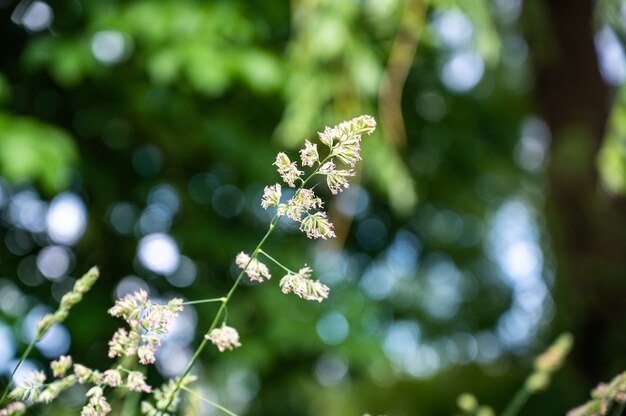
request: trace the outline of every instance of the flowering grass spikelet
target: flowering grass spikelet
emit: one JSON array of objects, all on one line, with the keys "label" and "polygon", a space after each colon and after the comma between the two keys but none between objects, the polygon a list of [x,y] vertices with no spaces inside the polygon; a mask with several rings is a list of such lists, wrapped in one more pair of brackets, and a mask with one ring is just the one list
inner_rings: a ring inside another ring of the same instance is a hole
[{"label": "flowering grass spikelet", "polygon": [[121,318],[128,322],[132,327],[140,325],[138,319],[141,314],[143,308],[147,305],[148,299],[148,293],[142,289],[134,293],[125,295],[123,298],[119,299],[115,302],[114,306],[109,309],[108,313],[112,316]]},{"label": "flowering grass spikelet", "polygon": [[72,360],[70,356],[60,356],[58,360],[51,362],[50,366],[54,377],[63,377],[72,365]]},{"label": "flowering grass spikelet", "polygon": [[231,350],[241,346],[241,343],[239,341],[239,335],[236,329],[229,326],[224,325],[220,328],[213,329],[210,333],[205,335],[205,338],[213,343],[217,347],[220,352],[224,352],[226,349]]},{"label": "flowering grass spikelet", "polygon": [[319,155],[317,149],[317,144],[312,144],[309,140],[305,140],[305,147],[300,150],[300,155],[303,166],[307,166],[312,167],[315,163],[319,161]]},{"label": "flowering grass spikelet", "polygon": [[271,279],[271,275],[267,266],[263,263],[254,258],[251,259],[249,255],[241,251],[236,257],[235,261],[238,267],[245,270],[246,275],[247,274],[251,281],[255,281],[262,282],[266,279]]},{"label": "flowering grass spikelet", "polygon": [[274,185],[265,187],[262,200],[261,206],[265,209],[271,206],[277,206],[279,205],[282,193],[281,192],[281,185],[277,183]]},{"label": "flowering grass spikelet", "polygon": [[81,384],[90,383],[99,384],[102,380],[102,376],[100,372],[96,370],[92,370],[84,365],[78,364],[74,364],[74,374],[77,378],[77,381]]},{"label": "flowering grass spikelet", "polygon": [[110,359],[118,356],[130,356],[135,355],[140,336],[137,331],[131,331],[132,339],[131,337],[125,328],[119,328],[114,334],[112,338],[109,342],[109,350],[108,355]]},{"label": "flowering grass spikelet", "polygon": [[125,386],[130,390],[135,391],[148,393],[152,390],[151,386],[147,385],[145,381],[145,376],[141,372],[135,371],[129,371]]},{"label": "flowering grass spikelet", "polygon": [[360,151],[360,136],[356,136],[352,137],[345,137],[340,140],[337,145],[333,149],[332,155],[338,158],[342,162],[351,166],[354,167],[357,162],[361,160]]},{"label": "flowering grass spikelet", "polygon": [[119,370],[113,369],[109,369],[104,372],[103,377],[103,382],[107,384],[108,386],[112,387],[116,387],[122,385],[122,376]]},{"label": "flowering grass spikelet", "polygon": [[336,237],[336,236],[333,230],[333,224],[328,221],[326,212],[319,211],[313,214],[308,214],[301,223],[300,230],[306,233],[308,238],[314,239],[318,238],[327,239]]},{"label": "flowering grass spikelet", "polygon": [[361,160],[360,151],[361,134],[370,134],[376,129],[376,122],[371,116],[363,115],[343,122],[333,128],[326,128],[323,133],[318,133],[321,141],[329,147],[331,151],[331,156],[337,158],[343,163],[348,164],[353,167],[357,161]]},{"label": "flowering grass spikelet", "polygon": [[70,387],[76,384],[77,380],[77,376],[71,374],[66,377],[62,378],[51,383],[47,384],[45,390],[42,391],[37,400],[38,402],[43,403],[49,403],[58,397],[59,394]]},{"label": "flowering grass spikelet", "polygon": [[277,156],[274,165],[276,165],[279,173],[284,182],[288,184],[291,187],[295,187],[295,182],[304,172],[298,170],[296,162],[291,162],[288,156],[283,152],[277,153]]},{"label": "flowering grass spikelet", "polygon": [[309,279],[313,270],[309,267],[304,267],[299,270],[297,274],[289,273],[282,278],[279,285],[284,294],[293,293],[297,295],[297,296],[306,300],[313,300],[321,302],[328,297],[329,291],[328,287],[317,280]]},{"label": "flowering grass spikelet", "polygon": [[41,391],[43,383],[45,383],[46,378],[45,374],[41,371],[32,371],[26,378],[22,386],[17,386],[10,392],[9,397],[12,399],[19,401],[24,401],[30,399],[37,401]]},{"label": "flowering grass spikelet", "polygon": [[53,313],[47,314],[38,322],[36,335],[35,336],[36,340],[40,340],[53,325],[63,322],[67,317],[72,307],[81,301],[84,294],[88,292],[98,279],[99,275],[99,269],[96,267],[92,267],[88,272],[79,279],[75,283],[72,291],[65,294],[61,300],[58,309]]},{"label": "flowering grass spikelet", "polygon": [[81,416],[105,416],[111,411],[111,407],[104,396],[102,388],[98,386],[95,386],[88,391],[86,395],[89,397],[89,401],[87,405],[83,407],[81,412]]},{"label": "flowering grass spikelet", "polygon": [[321,208],[323,203],[321,199],[317,197],[312,189],[302,188],[289,200],[287,206],[283,208],[288,218],[289,218],[299,223],[303,214],[314,208]]},{"label": "flowering grass spikelet", "polygon": [[331,192],[334,194],[341,192],[349,187],[349,183],[348,178],[354,176],[355,174],[353,170],[337,170],[333,161],[329,161],[322,166],[319,171],[320,174],[326,175],[327,179],[327,184]]},{"label": "flowering grass spikelet", "polygon": [[108,310],[110,315],[124,319],[130,325],[130,332],[123,328],[118,329],[109,343],[109,357],[138,355],[141,364],[150,364],[155,362],[155,352],[161,344],[160,337],[167,333],[169,324],[174,317],[178,316],[178,312],[183,311],[182,298],[173,298],[166,304],[154,304],[149,300],[147,292],[140,290],[132,294],[128,294],[115,302],[113,307]]}]

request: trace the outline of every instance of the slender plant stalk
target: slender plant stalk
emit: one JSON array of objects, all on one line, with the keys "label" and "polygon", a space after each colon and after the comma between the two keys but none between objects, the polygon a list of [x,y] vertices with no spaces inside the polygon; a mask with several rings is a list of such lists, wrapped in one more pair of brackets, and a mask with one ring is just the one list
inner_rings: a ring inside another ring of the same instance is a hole
[{"label": "slender plant stalk", "polygon": [[218,302],[224,302],[225,298],[221,297],[223,298],[214,298],[198,300],[193,301],[183,302],[183,305],[189,305],[205,303]]},{"label": "slender plant stalk", "polygon": [[10,376],[6,386],[0,399],[0,406],[4,402],[8,394],[15,374],[20,366],[25,360],[28,356],[39,339],[35,338],[28,346],[22,355],[16,366],[12,372]]},{"label": "slender plant stalk", "polygon": [[277,265],[286,271],[293,274],[297,274],[291,270],[275,259],[269,255],[269,254],[262,250],[259,250],[259,253],[262,254]]},{"label": "slender plant stalk", "polygon": [[504,410],[501,416],[516,416],[524,405],[528,400],[530,398],[531,394],[526,387],[525,385],[521,388],[520,388]]},{"label": "slender plant stalk", "polygon": [[[270,236],[281,217],[276,214],[271,221],[268,230],[256,247],[252,253],[249,260],[246,265],[239,274],[230,290],[224,298],[220,298],[222,303],[212,323],[206,333],[210,333],[218,324],[222,315],[226,312],[227,305],[240,283],[244,275],[252,260],[256,258],[261,251],[261,247]],[[159,410],[158,416],[162,416],[165,411],[171,404],[177,392],[182,388],[182,384],[185,378],[189,373],[197,360],[209,341],[208,339],[204,338],[200,345],[199,345],[184,371],[180,377],[174,389],[170,394],[167,404]],[[323,164],[333,156],[332,151],[322,162],[318,162],[318,167],[305,180],[301,180],[301,184],[297,189],[296,194],[316,175]]]},{"label": "slender plant stalk", "polygon": [[[216,327],[222,315],[225,311],[227,304],[242,280],[244,274],[251,261],[255,258],[259,250],[263,244],[271,234],[280,217],[274,216],[271,222],[268,230],[255,249],[246,266],[239,274],[233,285],[227,295],[223,300],[221,305],[211,325],[207,331],[208,334]],[[181,389],[181,386],[185,378],[189,373],[197,360],[209,341],[205,337],[202,342],[196,350],[192,358],[183,373],[179,378],[174,389],[171,394],[167,404],[163,408],[159,409],[159,416],[161,416],[163,413],[171,404],[177,391]]]},{"label": "slender plant stalk", "polygon": [[191,394],[197,397],[201,400],[218,409],[222,411],[231,416],[237,416],[236,414],[222,406],[216,403],[205,398],[201,395],[190,389],[184,386],[181,389],[186,391]]}]

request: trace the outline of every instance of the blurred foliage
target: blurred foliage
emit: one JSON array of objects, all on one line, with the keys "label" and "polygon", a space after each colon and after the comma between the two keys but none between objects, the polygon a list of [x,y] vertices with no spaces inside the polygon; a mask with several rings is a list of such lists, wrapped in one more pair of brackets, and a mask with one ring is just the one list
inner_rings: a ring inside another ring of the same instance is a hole
[{"label": "blurred foliage", "polygon": [[602,148],[600,152],[598,161],[604,184],[611,192],[626,194],[626,88],[621,87],[616,97],[607,126],[607,130]]},{"label": "blurred foliage", "polygon": [[[49,27],[35,28],[26,18],[31,2],[0,2],[1,38],[10,40],[0,55],[0,175],[12,183],[3,188],[8,197],[30,192],[46,204],[61,190],[71,191],[85,201],[89,221],[83,238],[71,250],[68,278],[45,280],[36,261],[45,248],[59,244],[44,231],[32,231],[12,219],[9,198],[2,199],[0,289],[17,287],[24,295],[20,313],[0,312],[19,348],[23,349],[25,314],[38,304],[54,304],[88,265],[100,264],[103,275],[93,294],[66,320],[76,360],[98,368],[107,367],[106,344],[117,323],[105,314],[122,282],[145,282],[154,296],[180,295],[192,299],[220,296],[230,286],[235,253],[253,248],[268,223],[259,205],[262,187],[279,179],[271,166],[277,151],[286,147],[293,160],[302,142],[327,125],[367,112],[377,117],[379,88],[406,4],[398,0],[351,2],[324,0],[295,0],[291,2],[160,0],[162,1],[50,1],[53,16]],[[416,1],[428,10],[400,99],[407,143],[394,142],[391,125],[381,124],[378,134],[364,139],[363,164],[355,185],[329,205],[340,243],[314,244],[285,224],[267,247],[291,268],[309,262],[333,291],[329,300],[317,306],[281,294],[274,283],[240,289],[229,311],[229,322],[241,331],[243,348],[228,354],[206,353],[198,365],[202,388],[225,405],[249,415],[454,414],[457,393],[469,390],[495,409],[503,409],[532,364],[531,357],[547,343],[553,317],[569,313],[557,308],[549,292],[555,282],[556,264],[567,264],[568,258],[556,258],[543,213],[547,198],[550,133],[534,103],[532,51],[524,38],[521,1]],[[138,257],[138,244],[147,234],[170,233],[197,277],[190,286],[148,270]],[[598,164],[608,189],[623,193],[626,185],[623,86],[612,111]],[[529,404],[529,414],[560,414],[583,401],[589,380],[574,366],[555,376],[553,387]],[[187,319],[198,324],[190,346],[183,345],[161,373],[180,372],[180,363],[198,343],[216,308],[201,305]],[[150,216],[150,209],[164,201],[163,194],[174,195],[168,218]],[[536,261],[533,287],[523,285],[524,255]],[[344,338],[324,339],[324,326],[348,327]],[[69,398],[47,414],[70,414],[79,405]],[[163,375],[151,369],[150,382],[158,384]],[[599,26],[611,19],[599,13]],[[33,359],[46,362],[41,352]]]},{"label": "blurred foliage", "polygon": [[0,113],[0,145],[2,149],[0,156],[0,171],[7,179],[18,183],[27,181],[37,180],[46,191],[51,192],[62,190],[68,185],[69,171],[77,159],[74,141],[67,133],[50,125],[29,117],[14,116]]}]

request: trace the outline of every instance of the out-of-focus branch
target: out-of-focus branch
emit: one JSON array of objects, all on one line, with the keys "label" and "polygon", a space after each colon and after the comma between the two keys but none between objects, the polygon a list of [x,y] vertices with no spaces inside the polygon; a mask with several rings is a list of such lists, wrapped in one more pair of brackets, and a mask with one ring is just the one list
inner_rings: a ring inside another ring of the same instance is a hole
[{"label": "out-of-focus branch", "polygon": [[379,111],[381,126],[386,135],[398,146],[406,146],[406,134],[401,106],[402,92],[411,67],[424,25],[427,8],[427,0],[405,0],[404,7],[398,31],[392,46],[388,62],[382,77],[379,90]]}]

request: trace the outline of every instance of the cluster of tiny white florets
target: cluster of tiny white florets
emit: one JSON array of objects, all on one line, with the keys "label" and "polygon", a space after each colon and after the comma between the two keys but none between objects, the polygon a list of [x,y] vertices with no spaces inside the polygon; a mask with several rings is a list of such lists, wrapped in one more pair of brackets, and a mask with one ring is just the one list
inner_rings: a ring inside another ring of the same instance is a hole
[{"label": "cluster of tiny white florets", "polygon": [[271,206],[278,206],[281,198],[282,193],[280,184],[276,184],[274,185],[265,187],[261,205],[265,209]]},{"label": "cluster of tiny white florets", "polygon": [[313,300],[321,302],[328,297],[329,291],[329,287],[317,280],[311,279],[312,269],[306,266],[298,271],[298,273],[289,273],[282,278],[279,284],[284,294],[293,293],[299,297],[308,300]]},{"label": "cluster of tiny white florets", "polygon": [[354,167],[357,161],[361,160],[360,151],[360,143],[362,134],[372,134],[376,127],[376,123],[373,117],[367,115],[363,115],[341,123],[333,128],[326,127],[323,132],[318,133],[320,141],[329,147],[331,157],[336,157],[342,162]]},{"label": "cluster of tiny white florets", "polygon": [[319,155],[317,149],[317,144],[312,144],[309,140],[305,140],[305,147],[300,150],[300,154],[301,160],[303,165],[311,167],[319,161]]},{"label": "cluster of tiny white florets", "polygon": [[289,158],[285,153],[282,152],[277,154],[276,160],[273,164],[277,166],[279,173],[285,182],[291,187],[295,187],[295,181],[299,179],[304,172],[297,169],[297,162],[291,162]]},{"label": "cluster of tiny white florets", "polygon": [[150,301],[144,289],[117,300],[115,304],[108,312],[113,316],[122,318],[131,326],[128,331],[123,328],[118,329],[109,343],[109,357],[138,355],[141,364],[150,364],[155,362],[155,353],[161,343],[161,337],[167,333],[169,322],[183,310],[182,299],[174,298],[166,304],[155,304]]},{"label": "cluster of tiny white florets", "polygon": [[330,190],[334,195],[340,192],[349,187],[349,179],[347,178],[354,176],[355,174],[353,170],[344,170],[336,169],[336,165],[333,161],[329,161],[320,167],[319,173],[326,175],[327,184]]},{"label": "cluster of tiny white florets", "polygon": [[271,279],[271,275],[267,266],[255,258],[251,259],[249,255],[241,251],[236,257],[235,261],[238,267],[245,271],[245,272],[252,281],[264,282],[264,279]]},{"label": "cluster of tiny white florets", "polygon": [[[50,362],[51,375],[56,378],[46,383],[46,377],[43,371],[34,371],[21,384],[14,387],[9,394],[11,401],[4,409],[0,409],[0,416],[18,416],[24,414],[28,406],[23,402],[38,403],[49,403],[56,399],[61,393],[76,384],[93,384],[86,394],[88,400],[81,412],[81,416],[105,416],[111,412],[111,407],[104,394],[104,389],[122,387],[132,391],[149,393],[153,390],[146,382],[145,375],[139,371],[131,371],[120,366],[102,372],[74,362],[70,356],[61,356],[56,360]],[[130,326],[130,330],[121,329],[116,332],[111,341],[109,355],[113,357],[118,356],[138,355],[141,362],[145,364],[154,362],[154,354],[160,343],[160,337],[166,333],[169,323],[182,309],[182,299],[173,299],[165,305],[151,303],[145,291],[140,291],[118,300],[109,311],[111,315],[123,318]],[[38,334],[44,334],[55,323],[64,318],[69,309],[82,298],[98,277],[98,268],[92,268],[87,274],[77,281],[73,290],[63,297],[59,310],[54,314],[48,315],[39,323]]]},{"label": "cluster of tiny white florets", "polygon": [[103,387],[125,387],[132,391],[145,392],[151,392],[151,387],[145,383],[145,377],[141,372],[124,370],[127,375],[124,379],[121,371],[117,369],[110,369],[102,373],[80,364],[73,363],[71,356],[61,356],[58,360],[51,362],[50,366],[53,374],[57,379],[47,383],[45,374],[41,371],[33,371],[23,384],[17,386],[10,392],[9,397],[17,401],[10,404],[4,409],[0,410],[0,416],[19,415],[26,408],[23,402],[29,400],[35,403],[50,403],[61,393],[77,383],[82,384],[90,383],[96,385],[87,392],[88,402],[81,411],[81,416],[105,416],[112,410],[103,393]]},{"label": "cluster of tiny white florets", "polygon": [[279,204],[277,214],[280,216],[285,215],[289,218],[297,222],[300,222],[303,214],[308,212],[309,210],[322,207],[323,203],[321,199],[317,197],[312,189],[302,188],[285,204]]},{"label": "cluster of tiny white florets", "polygon": [[[365,115],[341,123],[333,128],[328,127],[322,132],[318,133],[320,141],[329,148],[329,154],[324,160],[320,161],[317,145],[306,140],[304,148],[300,150],[300,158],[303,166],[319,165],[312,175],[325,175],[327,185],[332,193],[336,194],[349,187],[349,178],[355,175],[354,169],[338,169],[336,163],[338,161],[353,168],[357,161],[361,160],[360,151],[361,138],[363,134],[370,134],[376,129],[376,122],[371,116]],[[290,219],[301,223],[300,229],[310,238],[320,238],[325,239],[335,237],[332,223],[328,221],[327,213],[320,211],[311,214],[310,210],[322,208],[322,201],[314,194],[312,189],[303,188],[306,181],[301,178],[304,172],[299,170],[296,162],[292,162],[286,154],[281,151],[274,162],[283,181],[291,187],[295,187],[296,181],[300,180],[302,184],[295,194],[286,204],[280,203],[281,195],[281,187],[279,183],[265,188],[261,205],[266,209],[271,206],[277,206],[277,216],[287,215]]]},{"label": "cluster of tiny white florets", "polygon": [[205,338],[210,341],[218,348],[220,352],[224,352],[226,349],[231,350],[241,346],[241,343],[239,341],[239,335],[236,329],[229,326],[224,325],[220,328],[215,328],[209,333],[205,335]]},{"label": "cluster of tiny white florets", "polygon": [[95,416],[106,415],[111,411],[111,407],[104,396],[104,393],[102,388],[98,386],[94,386],[88,391],[86,395],[89,399],[88,404],[84,406],[81,412],[81,416]]}]

